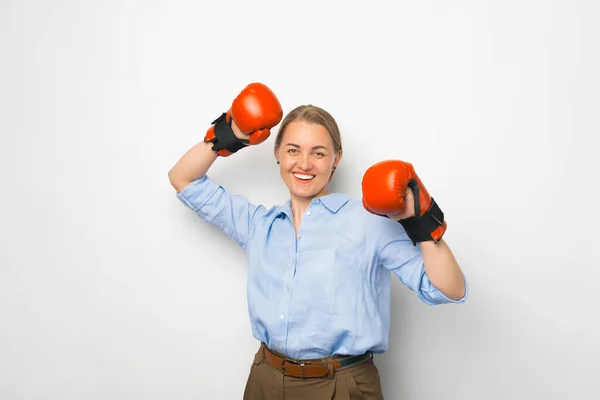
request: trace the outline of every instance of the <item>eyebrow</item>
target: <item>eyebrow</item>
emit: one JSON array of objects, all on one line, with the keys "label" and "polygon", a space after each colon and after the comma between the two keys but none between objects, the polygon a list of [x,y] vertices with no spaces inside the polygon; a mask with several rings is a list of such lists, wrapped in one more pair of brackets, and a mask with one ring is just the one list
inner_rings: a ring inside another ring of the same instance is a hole
[{"label": "eyebrow", "polygon": [[[312,150],[319,149],[323,149],[327,150],[327,147],[322,145],[312,146]],[[286,146],[291,146],[296,148],[300,148],[300,146],[296,144],[292,143],[287,143]]]}]

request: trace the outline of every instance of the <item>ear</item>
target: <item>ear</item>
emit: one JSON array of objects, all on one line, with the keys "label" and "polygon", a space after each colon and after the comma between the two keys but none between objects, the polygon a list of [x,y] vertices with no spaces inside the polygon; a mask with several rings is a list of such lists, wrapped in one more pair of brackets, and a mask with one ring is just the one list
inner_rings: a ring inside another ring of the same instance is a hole
[{"label": "ear", "polygon": [[341,150],[337,152],[334,159],[334,166],[337,166],[339,163],[342,157],[342,150]]},{"label": "ear", "polygon": [[274,156],[277,162],[279,163],[279,154],[278,156],[279,151],[279,147],[277,145],[274,149]]}]

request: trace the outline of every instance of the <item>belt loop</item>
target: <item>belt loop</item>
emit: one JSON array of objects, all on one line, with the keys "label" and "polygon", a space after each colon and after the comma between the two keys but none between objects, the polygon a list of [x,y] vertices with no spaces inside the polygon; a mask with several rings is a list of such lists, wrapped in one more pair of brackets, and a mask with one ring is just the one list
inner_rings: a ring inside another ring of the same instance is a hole
[{"label": "belt loop", "polygon": [[333,359],[332,357],[328,357],[326,360],[326,365],[328,369],[328,376],[327,374],[328,379],[332,379],[334,378]]}]

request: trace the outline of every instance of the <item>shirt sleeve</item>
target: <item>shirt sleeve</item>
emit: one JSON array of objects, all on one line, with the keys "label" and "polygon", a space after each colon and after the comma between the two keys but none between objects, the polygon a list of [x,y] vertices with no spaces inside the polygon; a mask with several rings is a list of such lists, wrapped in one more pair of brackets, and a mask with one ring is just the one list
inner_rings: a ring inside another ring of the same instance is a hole
[{"label": "shirt sleeve", "polygon": [[396,275],[404,285],[416,293],[420,300],[431,306],[440,304],[451,303],[461,303],[465,301],[468,295],[468,287],[466,286],[465,296],[458,300],[451,299],[445,295],[430,282],[426,273],[422,253],[419,245],[414,246],[412,242],[408,237],[402,225],[397,222],[387,218],[380,218],[378,229],[380,235],[379,250],[378,254],[381,264]]},{"label": "shirt sleeve", "polygon": [[225,188],[212,182],[206,175],[190,183],[181,192],[176,194],[180,201],[200,216],[200,218],[214,225],[220,229],[228,236],[237,242],[242,248],[246,249],[247,244],[254,227],[255,221],[266,212],[264,206],[257,206],[249,202],[247,198],[243,196],[230,194]]}]

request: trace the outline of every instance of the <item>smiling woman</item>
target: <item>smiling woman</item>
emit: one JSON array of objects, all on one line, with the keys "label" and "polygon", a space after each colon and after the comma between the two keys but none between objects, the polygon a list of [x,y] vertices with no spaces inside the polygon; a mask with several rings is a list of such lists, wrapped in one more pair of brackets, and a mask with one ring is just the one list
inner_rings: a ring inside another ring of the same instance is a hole
[{"label": "smiling woman", "polygon": [[[341,137],[336,121],[327,111],[312,105],[298,106],[284,118],[275,141],[274,152],[283,182],[288,188],[291,197],[285,204],[267,209],[212,182],[205,174],[218,156],[227,157],[240,150],[265,140],[282,115],[280,106],[274,94],[263,84],[251,84],[236,98],[230,111],[221,115],[208,130],[205,140],[190,149],[168,173],[179,199],[202,218],[218,227],[247,251],[248,307],[253,336],[262,343],[251,366],[243,399],[381,399],[382,391],[378,370],[373,360],[373,354],[387,351],[390,322],[390,280],[392,272],[424,302],[429,305],[464,302],[467,295],[465,279],[452,254],[439,235],[429,235],[433,222],[415,211],[423,204],[426,215],[432,202],[412,169],[401,170],[396,163],[385,163],[369,170],[363,179],[368,181],[369,194],[363,191],[363,200],[352,199],[343,193],[330,193],[328,186],[342,157]],[[372,208],[366,209],[365,193]],[[443,219],[435,209],[434,217]],[[401,216],[398,222],[389,216]],[[421,193],[413,198],[412,191]]]},{"label": "smiling woman", "polygon": [[283,121],[275,141],[274,153],[280,168],[281,177],[290,191],[291,205],[294,216],[294,225],[297,232],[304,212],[308,207],[312,199],[329,194],[328,185],[342,156],[341,139],[337,124],[333,117],[326,111],[318,107],[309,105],[298,107],[290,112]]}]

